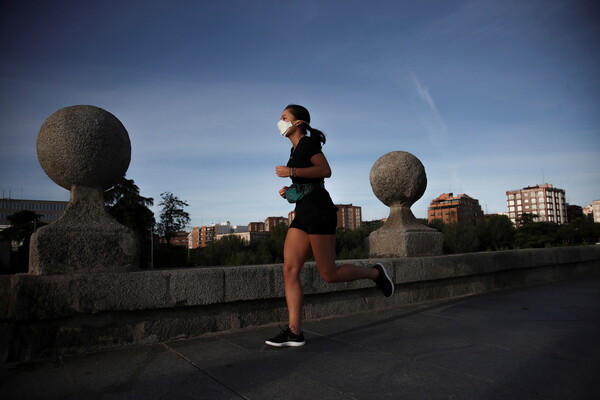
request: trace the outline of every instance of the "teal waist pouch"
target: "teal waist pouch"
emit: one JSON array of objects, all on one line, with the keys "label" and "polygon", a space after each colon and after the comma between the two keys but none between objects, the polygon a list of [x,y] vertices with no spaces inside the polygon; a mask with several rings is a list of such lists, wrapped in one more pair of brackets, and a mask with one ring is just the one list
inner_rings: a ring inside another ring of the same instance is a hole
[{"label": "teal waist pouch", "polygon": [[324,183],[308,183],[302,184],[298,183],[294,183],[286,190],[285,195],[286,198],[289,203],[295,203],[299,201],[306,196],[315,189],[320,188],[325,188]]}]

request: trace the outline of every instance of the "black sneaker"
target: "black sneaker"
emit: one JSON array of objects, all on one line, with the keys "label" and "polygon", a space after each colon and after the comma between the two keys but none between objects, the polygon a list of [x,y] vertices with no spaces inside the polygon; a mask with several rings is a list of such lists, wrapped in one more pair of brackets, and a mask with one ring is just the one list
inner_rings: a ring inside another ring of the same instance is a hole
[{"label": "black sneaker", "polygon": [[303,346],[305,343],[303,332],[298,335],[295,334],[288,328],[284,330],[280,328],[281,330],[280,334],[272,338],[265,341],[266,344],[271,346],[278,347],[296,347]]},{"label": "black sneaker", "polygon": [[388,275],[386,270],[383,265],[378,263],[372,267],[375,268],[379,271],[379,277],[375,280],[374,280],[378,288],[380,288],[386,298],[388,298],[392,296],[394,292],[394,284],[391,279]]}]

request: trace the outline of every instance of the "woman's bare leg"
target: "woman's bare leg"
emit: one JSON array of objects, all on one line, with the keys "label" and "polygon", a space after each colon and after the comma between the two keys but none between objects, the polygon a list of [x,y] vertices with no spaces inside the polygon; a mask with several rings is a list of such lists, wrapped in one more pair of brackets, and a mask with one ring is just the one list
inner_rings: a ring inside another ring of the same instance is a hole
[{"label": "woman's bare leg", "polygon": [[303,292],[300,277],[301,270],[310,250],[310,246],[309,235],[304,231],[294,228],[290,228],[287,233],[284,246],[284,257],[283,272],[285,287],[285,294],[288,311],[288,322],[290,330],[296,334],[301,334],[301,319],[303,303]]},{"label": "woman's bare leg", "polygon": [[308,235],[311,248],[320,273],[323,279],[327,282],[341,282],[352,281],[360,279],[370,279],[374,280],[378,278],[379,274],[378,270],[371,268],[367,268],[349,264],[338,266],[334,265],[336,256],[335,251],[336,238],[335,235]]}]

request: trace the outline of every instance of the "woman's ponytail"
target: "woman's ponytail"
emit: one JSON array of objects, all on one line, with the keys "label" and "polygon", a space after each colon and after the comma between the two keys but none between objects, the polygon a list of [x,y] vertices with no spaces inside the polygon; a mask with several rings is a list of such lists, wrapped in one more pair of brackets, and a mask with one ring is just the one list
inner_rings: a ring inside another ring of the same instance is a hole
[{"label": "woman's ponytail", "polygon": [[325,144],[326,140],[325,134],[321,131],[313,128],[310,125],[310,114],[308,110],[304,107],[299,105],[291,104],[284,109],[291,111],[290,112],[296,119],[304,122],[300,127],[310,132],[310,136],[319,140],[323,144]]},{"label": "woman's ponytail", "polygon": [[310,133],[311,138],[317,138],[322,144],[323,145],[325,144],[326,140],[325,134],[321,131],[313,128],[307,123],[307,129]]}]

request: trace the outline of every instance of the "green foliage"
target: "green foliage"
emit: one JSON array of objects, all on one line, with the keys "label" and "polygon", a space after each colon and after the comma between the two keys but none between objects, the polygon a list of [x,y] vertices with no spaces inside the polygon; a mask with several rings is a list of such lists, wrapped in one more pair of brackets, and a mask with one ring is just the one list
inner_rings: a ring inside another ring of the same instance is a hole
[{"label": "green foliage", "polygon": [[342,259],[361,259],[368,258],[368,253],[364,242],[371,232],[369,228],[365,227],[361,227],[353,230],[338,229],[336,237],[336,250],[337,258]]},{"label": "green foliage", "polygon": [[538,222],[534,223],[530,222],[522,225],[516,230],[515,239],[515,245],[519,248],[536,248],[551,247],[557,243],[557,233],[560,226],[558,224],[547,222]]},{"label": "green foliage", "polygon": [[24,242],[29,240],[30,236],[34,233],[36,229],[46,224],[40,221],[41,215],[35,213],[35,212],[27,210],[22,210],[6,217],[11,226],[0,233],[2,235],[1,240],[9,240],[18,243],[19,247]]},{"label": "green foliage", "polygon": [[157,225],[157,232],[166,239],[167,247],[171,247],[170,240],[173,234],[184,229],[190,223],[190,216],[183,208],[190,205],[185,201],[181,200],[176,196],[169,192],[165,192],[161,194],[161,201],[158,205],[163,207],[160,216],[160,221]]},{"label": "green foliage", "polygon": [[492,216],[479,220],[476,225],[477,235],[479,242],[478,250],[483,251],[492,251],[510,249],[514,247],[515,229],[512,223],[508,217],[503,215],[492,215]]},{"label": "green foliage", "polygon": [[140,265],[143,267],[149,267],[150,263],[151,241],[152,229],[155,223],[154,214],[148,207],[153,205],[153,199],[144,197],[140,195],[138,186],[131,180],[122,177],[117,184],[110,189],[104,192],[104,199],[106,208],[109,214],[113,216],[118,222],[128,227],[134,231],[140,243]]},{"label": "green foliage", "polygon": [[0,240],[10,242],[14,251],[11,252],[9,273],[18,273],[27,272],[29,265],[29,251],[31,235],[40,227],[46,225],[40,221],[41,216],[32,211],[26,210],[22,210],[8,216],[7,219],[11,226],[1,231],[0,232]]},{"label": "green foliage", "polygon": [[436,229],[444,234],[444,252],[448,254],[481,251],[492,251],[519,248],[539,248],[557,246],[594,244],[600,240],[600,224],[583,219],[579,219],[570,224],[560,225],[548,222],[533,222],[535,216],[531,214],[523,214],[521,221],[525,222],[516,229],[507,216],[495,215],[479,220],[475,225],[469,224],[445,224],[440,220],[432,220],[427,225]]},{"label": "green foliage", "polygon": [[233,235],[224,237],[211,243],[207,247],[191,250],[190,257],[190,264],[199,266],[251,265],[277,263],[283,261],[283,245],[287,231],[287,226],[284,224],[278,224],[272,230],[270,237],[258,240],[249,244],[238,237]]},{"label": "green foliage", "polygon": [[448,224],[444,225],[442,232],[444,235],[444,251],[448,254],[455,254],[479,251],[479,241],[477,229],[474,225],[465,223],[466,224]]},{"label": "green foliage", "polygon": [[[288,227],[284,224],[279,224],[272,229],[270,237],[248,244],[235,236],[227,236],[210,244],[206,247],[192,250],[190,254],[190,264],[198,266],[254,265],[263,264],[282,263],[284,243]],[[352,231],[339,229],[336,236],[336,250],[338,259],[362,259],[368,257],[365,244],[365,240],[372,231],[381,226],[381,223],[369,223],[361,228]]]}]

